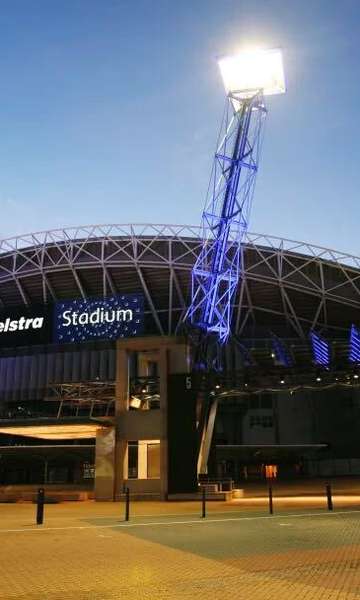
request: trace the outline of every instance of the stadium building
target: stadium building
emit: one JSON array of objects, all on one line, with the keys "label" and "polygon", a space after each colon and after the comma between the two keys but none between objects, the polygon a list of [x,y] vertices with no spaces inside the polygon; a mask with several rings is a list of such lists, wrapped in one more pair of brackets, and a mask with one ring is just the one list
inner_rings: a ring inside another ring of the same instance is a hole
[{"label": "stadium building", "polygon": [[[97,499],[115,499],[127,485],[133,493],[158,495],[164,498],[195,491],[200,476],[218,481],[259,479],[269,474],[280,478],[360,474],[360,400],[356,362],[349,360],[351,325],[359,323],[360,295],[360,259],[341,252],[263,235],[247,233],[243,259],[243,276],[235,297],[231,341],[224,350],[222,372],[191,373],[191,347],[182,322],[190,299],[191,270],[202,245],[198,227],[158,225],[104,225],[51,231],[2,240],[0,253],[0,495],[22,493],[44,483],[48,488],[73,490],[74,498],[94,494]],[[330,348],[330,364],[322,367],[315,355],[309,332],[317,332]]]}]

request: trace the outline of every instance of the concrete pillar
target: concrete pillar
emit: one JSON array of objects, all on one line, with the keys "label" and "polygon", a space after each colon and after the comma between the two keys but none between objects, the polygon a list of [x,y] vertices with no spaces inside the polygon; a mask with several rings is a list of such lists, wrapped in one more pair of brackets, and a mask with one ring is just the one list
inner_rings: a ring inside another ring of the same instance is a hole
[{"label": "concrete pillar", "polygon": [[[162,499],[166,499],[168,491],[168,444],[167,431],[168,409],[168,374],[185,373],[189,372],[188,348],[184,340],[180,338],[164,337],[148,337],[146,338],[133,338],[118,340],[116,360],[115,423],[113,427],[99,431],[96,443],[96,466],[95,497],[99,500],[104,499],[115,500],[122,491],[124,482],[127,478],[127,449],[128,441],[134,441],[160,439],[160,494]],[[140,366],[141,375],[146,375],[146,361],[156,361],[158,365],[158,372],[160,384],[160,409],[145,411],[129,411],[129,356],[131,352],[143,353],[140,357]],[[151,480],[138,480],[136,487],[140,493],[142,484],[145,492],[150,486]]]},{"label": "concrete pillar", "polygon": [[115,501],[122,492],[125,478],[124,467],[127,454],[127,441],[119,433],[119,428],[122,417],[128,410],[128,404],[129,358],[127,349],[117,344],[116,361],[115,407],[115,446],[114,450],[115,458],[114,487],[113,485],[113,498]]},{"label": "concrete pillar", "polygon": [[115,464],[115,427],[104,428],[98,429],[96,435],[95,460],[95,499],[99,501],[113,499]]},{"label": "concrete pillar", "polygon": [[166,500],[168,492],[168,452],[167,429],[167,394],[168,384],[167,380],[168,372],[168,348],[164,347],[160,349],[159,356],[160,395],[161,426],[160,445],[160,492],[162,500]]}]

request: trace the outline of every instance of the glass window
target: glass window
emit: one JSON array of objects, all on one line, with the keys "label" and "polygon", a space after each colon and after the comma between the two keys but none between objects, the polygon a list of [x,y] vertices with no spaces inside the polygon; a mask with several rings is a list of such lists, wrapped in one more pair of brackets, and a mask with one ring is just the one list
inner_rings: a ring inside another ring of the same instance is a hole
[{"label": "glass window", "polygon": [[250,398],[249,403],[249,407],[252,411],[253,410],[259,409],[260,403],[260,401],[259,396],[254,396]]},{"label": "glass window", "polygon": [[156,478],[160,478],[160,443],[156,443],[152,444],[148,444],[147,449],[147,477],[150,479]]},{"label": "glass window", "polygon": [[263,394],[261,397],[261,408],[266,409],[272,409],[273,405],[273,401],[272,396],[271,394]]},{"label": "glass window", "polygon": [[138,478],[138,442],[129,442],[128,445],[128,478],[131,479],[135,478],[134,479]]},{"label": "glass window", "polygon": [[158,375],[158,362],[153,361],[149,361],[148,364],[148,376],[151,377],[157,377]]},{"label": "glass window", "polygon": [[258,416],[250,416],[250,428],[260,427],[267,428],[272,428],[273,426],[273,417],[270,415],[260,415]]}]

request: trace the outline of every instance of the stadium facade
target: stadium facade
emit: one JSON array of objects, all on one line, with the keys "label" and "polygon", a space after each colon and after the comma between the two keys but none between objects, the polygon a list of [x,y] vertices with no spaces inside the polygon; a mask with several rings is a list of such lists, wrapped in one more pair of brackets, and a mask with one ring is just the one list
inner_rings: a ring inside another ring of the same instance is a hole
[{"label": "stadium facade", "polygon": [[[122,492],[124,484],[138,494],[158,494],[164,497],[196,490],[199,472],[213,479],[242,481],[271,473],[284,477],[360,474],[359,416],[360,398],[356,365],[349,362],[349,333],[351,325],[360,321],[360,260],[348,254],[265,235],[247,233],[243,257],[243,275],[234,302],[233,338],[224,351],[224,371],[193,376],[190,371],[189,347],[182,323],[189,302],[191,270],[201,248],[200,230],[196,227],[160,225],[103,225],[51,231],[3,240],[0,245],[0,486],[43,484],[95,491],[97,498],[112,499]],[[321,369],[314,364],[309,331],[318,331],[331,343],[331,368]],[[273,350],[274,338],[279,339],[289,358],[288,365],[281,364]],[[200,411],[197,397],[212,399]]]}]

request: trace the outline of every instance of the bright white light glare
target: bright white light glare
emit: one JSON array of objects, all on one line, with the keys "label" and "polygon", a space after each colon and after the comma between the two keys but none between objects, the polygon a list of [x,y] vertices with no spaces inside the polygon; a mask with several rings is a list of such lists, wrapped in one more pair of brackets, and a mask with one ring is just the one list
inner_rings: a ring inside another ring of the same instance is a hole
[{"label": "bright white light glare", "polygon": [[236,55],[225,57],[219,60],[219,65],[225,88],[227,93],[233,93],[240,98],[250,97],[256,91],[262,90],[264,95],[280,94],[286,92],[282,56],[281,49],[269,49],[267,50],[260,50],[244,51]]}]

